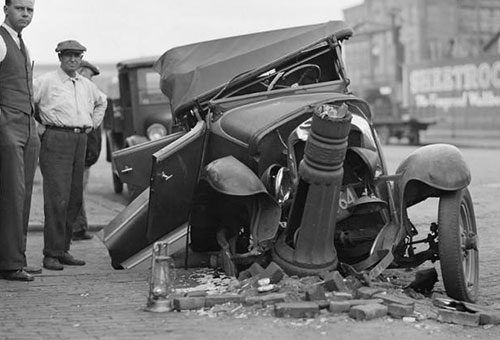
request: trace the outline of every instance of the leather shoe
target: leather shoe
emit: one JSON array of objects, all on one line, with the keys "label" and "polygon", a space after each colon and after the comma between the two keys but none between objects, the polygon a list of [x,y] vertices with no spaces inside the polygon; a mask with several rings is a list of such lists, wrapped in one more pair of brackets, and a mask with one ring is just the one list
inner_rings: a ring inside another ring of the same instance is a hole
[{"label": "leather shoe", "polygon": [[60,263],[58,259],[54,257],[45,256],[43,260],[43,267],[50,270],[63,270],[64,266]]},{"label": "leather shoe", "polygon": [[33,281],[34,277],[22,269],[18,269],[20,270],[8,271],[0,272],[0,278],[7,280],[14,281]]},{"label": "leather shoe", "polygon": [[81,266],[85,265],[85,261],[76,259],[70,254],[67,252],[65,252],[64,254],[56,258],[58,259],[60,263],[67,265]]},{"label": "leather shoe", "polygon": [[37,266],[26,266],[22,269],[26,272],[30,274],[41,274],[42,272],[42,268]]},{"label": "leather shoe", "polygon": [[72,240],[76,241],[83,240],[89,240],[93,238],[93,235],[89,234],[86,230],[81,230],[83,231],[74,232],[72,235]]}]

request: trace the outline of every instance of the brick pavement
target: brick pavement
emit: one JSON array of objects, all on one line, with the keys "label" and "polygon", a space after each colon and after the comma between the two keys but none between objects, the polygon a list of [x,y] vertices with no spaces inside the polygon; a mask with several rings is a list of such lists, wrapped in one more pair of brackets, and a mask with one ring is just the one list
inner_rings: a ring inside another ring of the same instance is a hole
[{"label": "brick pavement", "polygon": [[[111,269],[106,249],[98,237],[90,241],[74,242],[71,251],[74,255],[87,261],[87,265],[82,267],[66,267],[61,273],[46,270],[31,283],[0,281],[0,339],[212,339],[302,339],[334,337],[338,339],[370,339],[405,338],[433,339],[451,336],[457,339],[487,339],[494,338],[498,331],[498,326],[490,329],[475,328],[465,329],[460,326],[442,324],[429,320],[424,323],[408,324],[401,321],[382,319],[375,321],[356,323],[345,316],[322,315],[312,320],[278,319],[271,316],[271,311],[251,313],[237,317],[233,315],[205,316],[196,311],[179,313],[175,312],[155,314],[143,311],[146,301],[148,286],[147,281],[149,264],[145,263],[127,271],[116,271]],[[39,232],[29,232],[27,257],[30,264],[40,264],[42,256],[43,235]],[[178,269],[178,277],[186,274],[182,269]]]},{"label": "brick pavement", "polygon": [[[168,336],[168,339],[179,339],[204,338],[216,339],[225,337],[228,332],[239,332],[240,327],[245,328],[245,320],[239,320],[219,318],[215,327],[212,319],[183,313],[152,314],[141,310],[145,306],[148,289],[147,278],[149,272],[147,263],[127,271],[115,271],[110,267],[106,249],[97,237],[90,241],[74,242],[71,252],[77,257],[85,259],[88,265],[81,267],[67,267],[61,272],[44,270],[32,283],[0,281],[0,339],[52,339],[105,338],[136,339],[142,337],[151,338]],[[42,258],[43,236],[41,232],[30,232],[28,239],[28,262],[34,264],[40,264]],[[210,329],[208,337],[203,334]],[[265,323],[272,323],[270,319]]]}]

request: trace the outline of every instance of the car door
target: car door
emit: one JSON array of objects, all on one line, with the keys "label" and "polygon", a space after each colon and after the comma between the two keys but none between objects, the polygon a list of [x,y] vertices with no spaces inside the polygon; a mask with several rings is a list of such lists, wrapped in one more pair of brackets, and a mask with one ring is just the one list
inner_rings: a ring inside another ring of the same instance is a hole
[{"label": "car door", "polygon": [[152,155],[159,150],[175,141],[185,134],[185,132],[178,132],[169,135],[157,140],[139,144],[123,149],[117,151],[112,154],[112,158],[118,175],[122,182],[142,188],[147,188],[150,184],[151,172],[153,160]]},{"label": "car door", "polygon": [[150,199],[149,204],[147,237],[151,242],[182,226],[188,220],[196,185],[198,181],[206,135],[206,123],[200,120],[193,129],[177,140],[157,152],[153,156],[153,166],[151,174]]}]

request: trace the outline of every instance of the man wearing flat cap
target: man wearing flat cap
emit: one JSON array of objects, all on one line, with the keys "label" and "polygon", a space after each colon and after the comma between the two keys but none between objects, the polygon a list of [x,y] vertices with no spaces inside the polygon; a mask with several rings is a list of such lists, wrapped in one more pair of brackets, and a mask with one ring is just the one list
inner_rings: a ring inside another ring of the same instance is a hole
[{"label": "man wearing flat cap", "polygon": [[[102,138],[101,136],[102,132],[100,126],[87,133],[87,142],[84,166],[85,166],[83,178],[83,187],[84,193],[88,183],[90,172],[90,167],[96,163],[99,157],[102,143]],[[88,223],[85,208],[84,198],[78,214],[72,228],[73,233],[72,238],[73,241],[88,240],[92,239],[93,235],[88,232]],[[99,75],[100,71],[98,67],[85,60],[82,60],[78,73],[90,80],[95,76]]]},{"label": "man wearing flat cap", "polygon": [[81,65],[83,54],[87,49],[76,40],[66,40],[58,44],[55,50],[58,54],[60,66],[57,70],[43,75],[34,80],[34,100],[39,108],[39,117],[42,127],[41,147],[39,161],[43,179],[44,209],[45,220],[44,233],[43,266],[50,270],[62,270],[65,265],[85,265],[84,261],[74,258],[69,252],[72,234],[72,227],[82,204],[83,194],[83,178],[85,154],[88,133],[101,124],[107,104],[105,95],[88,79],[82,76],[77,72]]}]

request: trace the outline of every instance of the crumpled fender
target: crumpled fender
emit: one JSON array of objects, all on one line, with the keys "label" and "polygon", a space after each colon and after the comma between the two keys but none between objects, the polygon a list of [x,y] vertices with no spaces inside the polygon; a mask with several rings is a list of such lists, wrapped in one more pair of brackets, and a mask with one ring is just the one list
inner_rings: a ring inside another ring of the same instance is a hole
[{"label": "crumpled fender", "polygon": [[242,197],[247,195],[251,201],[253,199],[250,230],[254,239],[257,244],[274,238],[278,229],[281,213],[281,208],[272,196],[270,196],[261,180],[249,168],[232,156],[228,156],[213,161],[206,166],[203,179],[207,181],[213,189],[226,195]]},{"label": "crumpled fender", "polygon": [[446,144],[433,144],[419,148],[410,154],[397,168],[396,173],[399,177],[396,183],[395,189],[399,204],[400,212],[404,212],[404,206],[408,207],[422,201],[428,197],[435,196],[441,191],[454,191],[467,187],[471,180],[471,175],[470,170],[462,154],[458,148],[452,145]]}]

